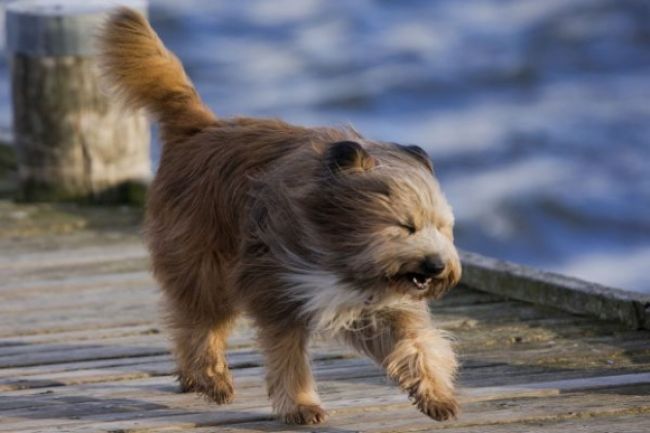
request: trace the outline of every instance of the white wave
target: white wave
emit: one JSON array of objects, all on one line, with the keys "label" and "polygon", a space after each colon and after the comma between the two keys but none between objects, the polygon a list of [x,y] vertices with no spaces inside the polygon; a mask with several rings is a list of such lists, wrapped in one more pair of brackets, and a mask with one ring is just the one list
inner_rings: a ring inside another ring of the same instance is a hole
[{"label": "white wave", "polygon": [[460,176],[446,180],[443,186],[454,209],[456,220],[463,223],[481,226],[483,231],[497,237],[505,237],[514,231],[516,222],[503,212],[503,204],[509,200],[529,194],[536,195],[552,187],[564,184],[572,175],[570,164],[559,159],[547,157],[530,159],[476,173],[469,171]]},{"label": "white wave", "polygon": [[322,0],[275,0],[271,1],[261,0],[253,3],[248,9],[251,17],[254,20],[266,24],[286,24],[292,22],[304,20],[316,14],[322,7]]},{"label": "white wave", "polygon": [[599,252],[575,257],[564,264],[553,268],[554,271],[596,282],[609,286],[650,293],[650,247],[641,247],[630,251],[604,252]]}]

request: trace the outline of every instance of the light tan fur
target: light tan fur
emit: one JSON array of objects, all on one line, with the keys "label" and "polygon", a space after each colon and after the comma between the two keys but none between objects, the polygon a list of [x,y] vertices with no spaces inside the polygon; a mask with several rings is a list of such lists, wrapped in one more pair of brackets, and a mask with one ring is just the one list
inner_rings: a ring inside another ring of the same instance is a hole
[{"label": "light tan fur", "polygon": [[238,118],[221,120],[204,106],[177,59],[166,50],[143,16],[124,7],[110,17],[100,39],[104,72],[130,107],[147,109],[160,122],[164,144],[158,171],[149,192],[145,225],[146,240],[151,253],[153,272],[164,293],[182,390],[201,392],[220,404],[232,401],[235,392],[225,356],[227,336],[241,312],[253,318],[266,359],[268,391],[275,411],[288,423],[310,424],[322,422],[327,415],[320,405],[306,347],[313,333],[339,337],[380,364],[425,414],[442,421],[457,415],[453,384],[457,364],[448,339],[431,324],[426,300],[440,296],[459,281],[461,270],[453,239],[453,214],[433,175],[430,160],[420,148],[367,140],[350,128],[304,128],[273,119]]},{"label": "light tan fur", "polygon": [[421,411],[435,419],[444,420],[451,418],[459,410],[454,395],[454,380],[457,367],[456,359],[449,340],[444,333],[436,329],[432,325],[428,308],[419,302],[410,308],[387,309],[379,313],[379,317],[367,318],[361,317],[358,322],[359,329],[342,332],[342,338],[373,359],[385,368],[388,375],[398,383],[402,389],[406,390]]}]

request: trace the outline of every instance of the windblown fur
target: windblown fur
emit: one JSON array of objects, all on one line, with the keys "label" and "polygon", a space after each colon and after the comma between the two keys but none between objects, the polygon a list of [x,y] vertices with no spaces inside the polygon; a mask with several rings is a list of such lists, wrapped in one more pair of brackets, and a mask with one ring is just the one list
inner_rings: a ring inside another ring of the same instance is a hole
[{"label": "windblown fur", "polygon": [[448,339],[432,326],[426,300],[438,297],[459,281],[461,270],[453,239],[453,214],[433,175],[430,160],[421,148],[367,140],[350,128],[304,128],[273,119],[237,118],[220,120],[201,101],[177,58],[167,51],[143,16],[124,7],[110,17],[101,37],[103,71],[129,106],[148,110],[162,126],[164,144],[159,169],[150,189],[145,227],[154,273],[164,294],[174,342],[180,383],[184,390],[201,392],[220,404],[232,401],[234,390],[225,355],[227,335],[241,312],[253,317],[267,362],[267,385],[274,409],[287,423],[313,424],[325,420],[310,368],[307,346],[310,336],[318,332],[339,338],[375,360],[410,395],[420,411],[440,421],[456,416],[457,408],[454,392],[455,357]]}]

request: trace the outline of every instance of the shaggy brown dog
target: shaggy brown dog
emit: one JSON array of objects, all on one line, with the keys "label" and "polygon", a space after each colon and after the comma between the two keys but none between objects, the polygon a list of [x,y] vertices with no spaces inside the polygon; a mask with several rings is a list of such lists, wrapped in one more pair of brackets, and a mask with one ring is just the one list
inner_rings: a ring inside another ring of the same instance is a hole
[{"label": "shaggy brown dog", "polygon": [[449,341],[431,323],[426,299],[439,297],[459,280],[461,269],[452,234],[453,214],[434,177],[428,156],[421,148],[367,140],[350,128],[304,128],[276,120],[247,118],[219,119],[201,101],[177,58],[167,51],[143,16],[129,9],[120,9],[109,19],[101,37],[103,68],[131,107],[146,107],[160,123],[164,145],[159,169],[150,189],[145,230],[155,273],[167,301],[181,388],[203,393],[219,404],[232,401],[234,390],[225,355],[227,337],[238,315],[243,312],[254,320],[266,359],[268,391],[275,410],[286,422],[305,424],[322,422],[326,415],[319,402],[306,347],[310,336],[320,331],[341,339],[375,360],[410,396],[421,411],[440,421],[456,416],[457,408],[453,384],[457,363]]}]

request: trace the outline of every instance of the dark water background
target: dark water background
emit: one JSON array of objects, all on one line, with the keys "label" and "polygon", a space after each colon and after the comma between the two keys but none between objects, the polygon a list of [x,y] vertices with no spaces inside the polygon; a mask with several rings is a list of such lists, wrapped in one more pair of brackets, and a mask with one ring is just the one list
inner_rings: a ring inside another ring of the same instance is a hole
[{"label": "dark water background", "polygon": [[151,0],[150,18],[166,44],[179,55],[206,102],[220,115],[244,114],[279,117],[309,125],[351,123],[368,137],[422,145],[432,154],[438,175],[456,212],[458,244],[463,248],[628,289],[650,292],[650,0],[301,0],[189,1]]}]

